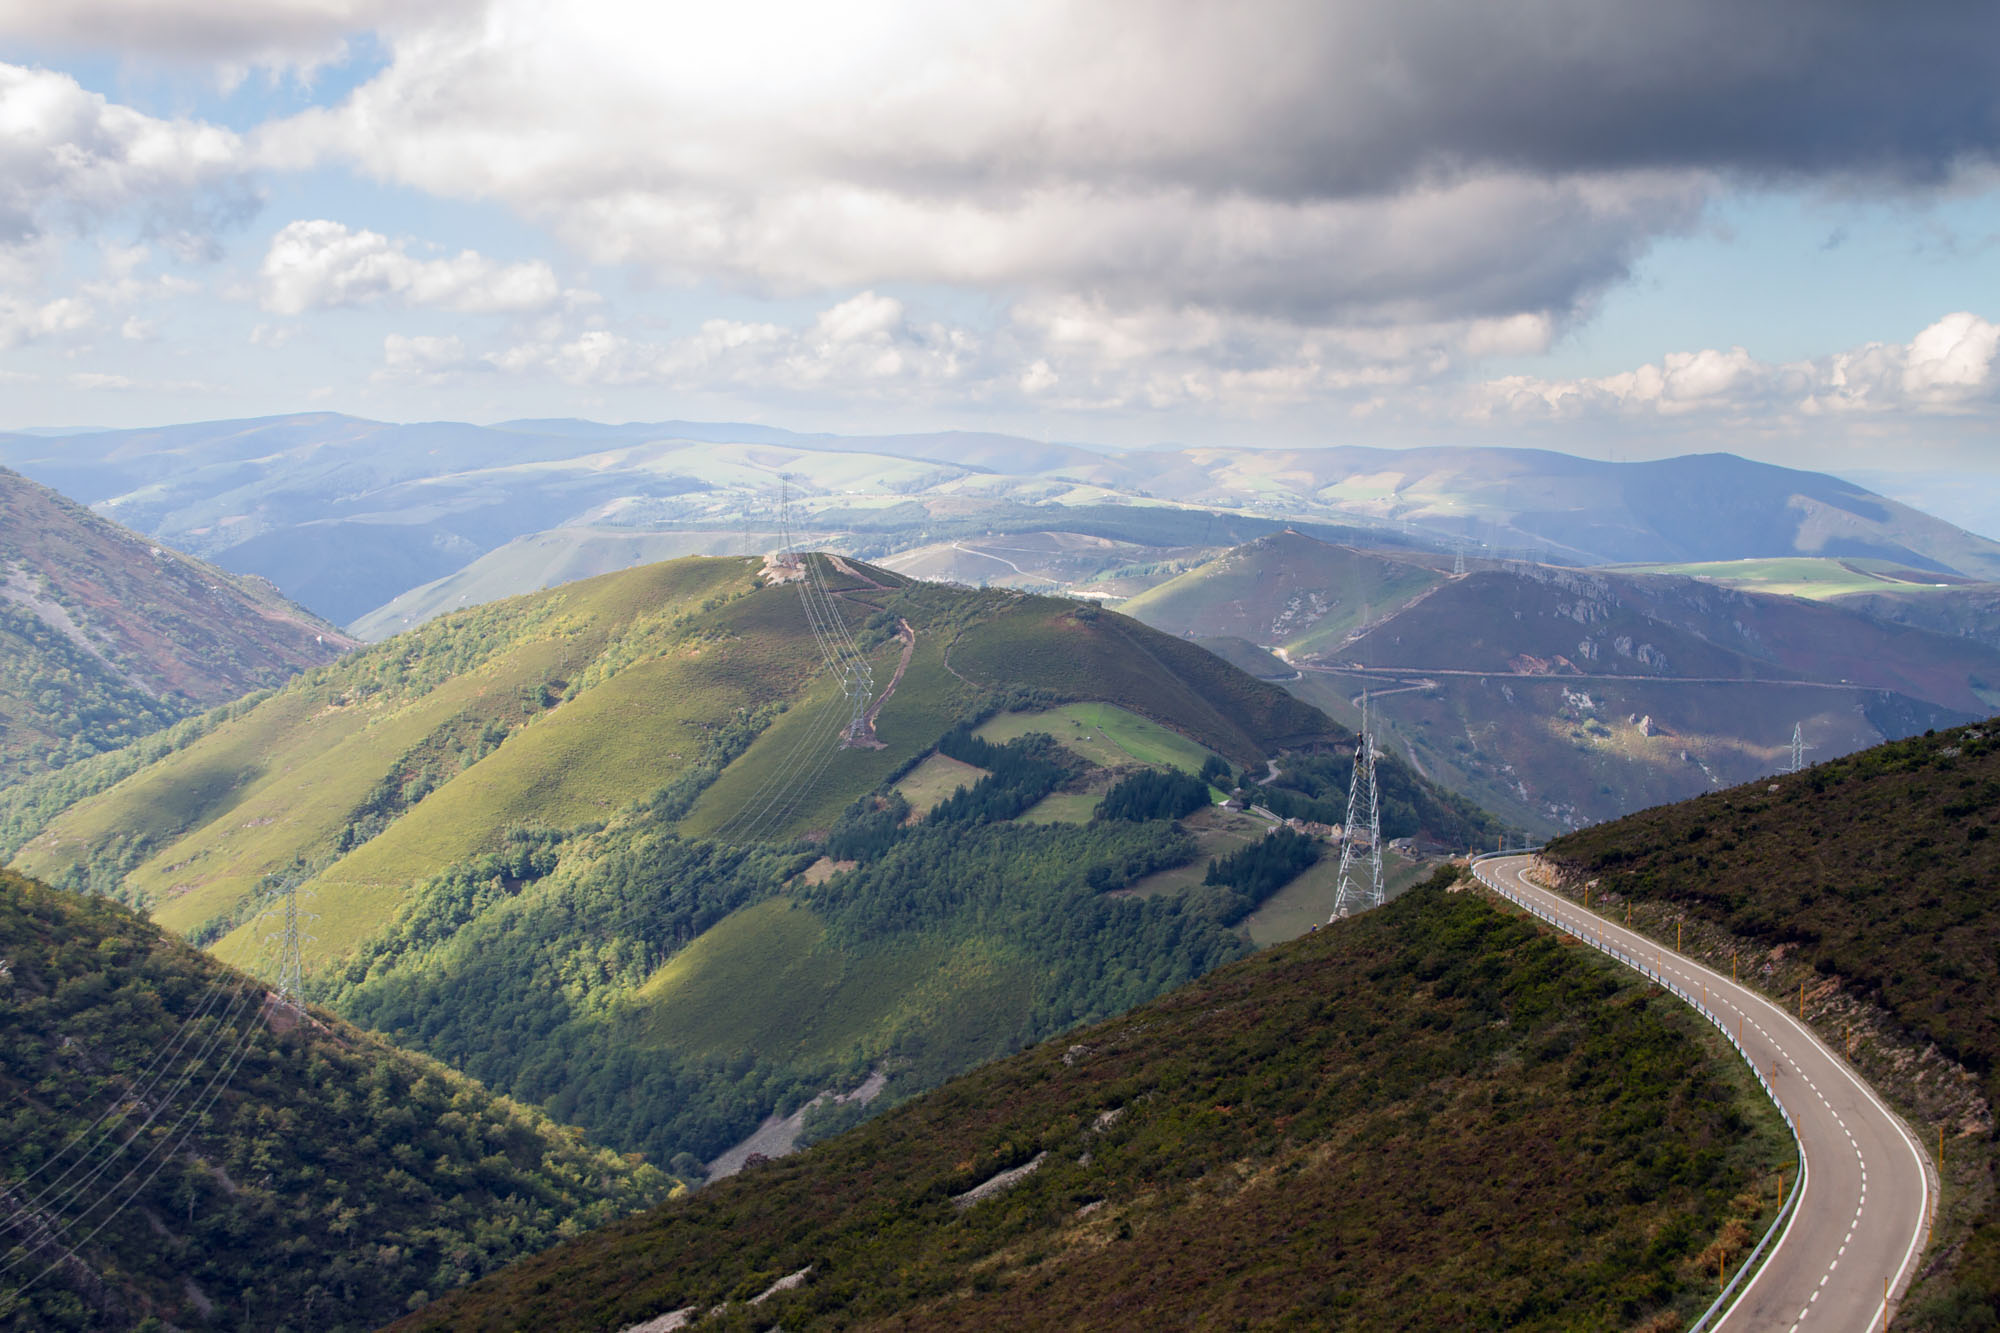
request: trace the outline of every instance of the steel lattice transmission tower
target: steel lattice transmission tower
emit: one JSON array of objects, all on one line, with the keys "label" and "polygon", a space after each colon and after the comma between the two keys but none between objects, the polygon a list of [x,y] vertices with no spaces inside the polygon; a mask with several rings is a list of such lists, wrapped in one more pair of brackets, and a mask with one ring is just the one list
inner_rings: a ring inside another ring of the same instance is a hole
[{"label": "steel lattice transmission tower", "polygon": [[287,874],[276,894],[277,900],[274,906],[279,915],[278,929],[266,936],[266,943],[277,945],[277,1002],[296,1010],[301,1010],[302,960],[302,944],[314,938],[304,932],[305,923],[312,919],[312,914],[302,911],[298,874]]},{"label": "steel lattice transmission tower", "polygon": [[1795,774],[1803,771],[1806,766],[1805,753],[1808,748],[1803,739],[1801,723],[1795,723],[1794,731],[1790,743],[1788,761],[1784,773]]},{"label": "steel lattice transmission tower", "polygon": [[1467,571],[1464,544],[1455,544],[1454,551],[1453,577],[1459,577],[1465,575]]},{"label": "steel lattice transmission tower", "polygon": [[[1379,793],[1376,778],[1375,747],[1369,718],[1368,699],[1365,689],[1362,698],[1362,728],[1358,735],[1354,771],[1351,778],[1346,819],[1342,835],[1342,849],[1335,904],[1329,923],[1382,904],[1385,900],[1380,829]],[[1369,866],[1365,884],[1355,863],[1358,825],[1361,819],[1364,787],[1365,791]]]}]

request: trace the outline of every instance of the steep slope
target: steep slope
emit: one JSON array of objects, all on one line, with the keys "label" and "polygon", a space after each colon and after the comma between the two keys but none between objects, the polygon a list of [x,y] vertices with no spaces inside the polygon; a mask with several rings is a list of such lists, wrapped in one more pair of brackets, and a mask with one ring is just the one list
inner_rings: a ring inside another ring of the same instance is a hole
[{"label": "steep slope", "polygon": [[[298,681],[255,705],[182,726],[144,751],[94,760],[60,793],[32,784],[10,803],[22,867],[121,896],[230,959],[257,965],[265,931],[251,919],[278,880],[300,878],[317,914],[304,960],[315,993],[352,1017],[626,1147],[696,1172],[771,1115],[879,1073],[894,1100],[1076,1022],[1113,1014],[1248,950],[1241,923],[1279,885],[1149,896],[1118,892],[1153,872],[1194,863],[1200,844],[1168,822],[1092,818],[1093,796],[1130,769],[1213,758],[1259,773],[1287,746],[1341,769],[1352,738],[1311,707],[1190,645],[1087,603],[903,582],[874,567],[812,557],[800,571],[739,559],[685,558],[443,618]],[[844,744],[853,716],[802,608],[801,586],[822,588],[841,639],[871,660],[878,690],[863,722],[873,740]],[[1450,846],[1485,840],[1483,816],[1396,768],[1393,811]],[[1121,719],[1138,753],[1075,755],[1041,735],[1050,706],[1068,703]],[[896,789],[927,758],[969,776],[970,792],[937,791],[920,817]],[[1003,744],[972,734],[984,722],[1007,729]]]},{"label": "steep slope", "polygon": [[[1784,762],[1795,725],[1816,755],[1827,756],[1983,715],[2000,702],[2000,651],[1972,636],[1935,634],[1878,618],[1854,598],[1809,599],[1752,592],[1682,576],[1475,560],[1465,576],[1445,575],[1437,558],[1351,550],[1292,534],[1250,544],[1133,599],[1122,608],[1167,632],[1196,634],[1256,629],[1302,673],[1285,687],[1352,726],[1358,722],[1358,696],[1368,686],[1389,733],[1420,771],[1531,829],[1573,827],[1767,772]],[[1755,562],[1774,575],[1812,561]]]},{"label": "steep slope", "polygon": [[129,532],[17,473],[0,468],[0,784],[115,748],[195,711],[285,680],[302,670],[331,660],[354,642],[257,581],[236,577]]},{"label": "steep slope", "polygon": [[1746,975],[1790,1002],[1793,995],[1829,1045],[1846,1050],[1915,1125],[1922,1140],[1943,1146],[1946,1175],[1939,1233],[1912,1327],[1986,1329],[2000,1303],[2000,1180],[1995,1179],[1994,1104],[2000,1097],[2000,1000],[2000,839],[1990,835],[2000,808],[2000,739],[1990,723],[1908,739],[1814,766],[1803,772],[1652,810],[1552,842],[1545,857],[1572,888],[1590,882],[1596,903],[1632,902],[1656,934],[1673,935],[1683,919],[1690,949],[1725,963],[1740,954]]},{"label": "steep slope", "polygon": [[1385,617],[1443,582],[1446,575],[1431,567],[1437,558],[1375,552],[1331,544],[1293,531],[1249,543],[1122,603],[1119,610],[1157,628],[1201,638],[1231,637],[1305,656],[1332,652],[1365,625]]},{"label": "steep slope", "polygon": [[981,1070],[795,1159],[763,1167],[519,1265],[416,1313],[398,1328],[612,1330],[680,1309],[702,1328],[1146,1329],[1187,1326],[1436,1327],[1678,1327],[1710,1297],[1717,1259],[1733,1265],[1777,1201],[1770,1168],[1790,1163],[1790,1142],[1724,1046],[1679,1006],[1477,894],[1447,892],[1450,874],[1381,910],[1269,951],[1132,1013]]},{"label": "steep slope", "polygon": [[166,936],[123,908],[0,873],[0,1003],[8,1017],[0,1076],[0,1328],[74,1331],[135,1326],[368,1328],[495,1266],[664,1197],[670,1182],[656,1170],[586,1145],[570,1132],[448,1070],[318,1014],[304,1019],[269,1002],[261,986]]}]

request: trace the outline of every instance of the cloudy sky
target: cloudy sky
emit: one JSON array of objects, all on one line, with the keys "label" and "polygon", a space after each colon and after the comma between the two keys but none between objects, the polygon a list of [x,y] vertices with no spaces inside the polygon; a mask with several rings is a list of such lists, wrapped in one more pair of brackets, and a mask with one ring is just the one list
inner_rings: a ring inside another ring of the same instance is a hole
[{"label": "cloudy sky", "polygon": [[1618,458],[1719,448],[1834,470],[1995,468],[2000,385],[2000,5],[1809,0],[1205,3],[606,3],[601,0],[0,0],[0,426],[135,424],[327,408],[391,419],[730,417],[835,430],[961,427],[1113,443],[1521,443]]}]

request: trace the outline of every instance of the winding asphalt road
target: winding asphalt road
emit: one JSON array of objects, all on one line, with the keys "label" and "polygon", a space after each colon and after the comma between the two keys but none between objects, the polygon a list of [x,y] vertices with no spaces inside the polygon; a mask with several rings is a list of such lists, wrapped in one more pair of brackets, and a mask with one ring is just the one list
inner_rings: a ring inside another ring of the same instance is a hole
[{"label": "winding asphalt road", "polygon": [[1706,1006],[1756,1064],[1793,1120],[1805,1157],[1803,1193],[1763,1266],[1713,1328],[1736,1333],[1828,1333],[1882,1329],[1914,1272],[1929,1232],[1937,1191],[1931,1163],[1905,1125],[1854,1072],[1795,1017],[1757,992],[1539,886],[1525,876],[1533,858],[1516,856],[1483,860],[1473,867],[1482,883],[1557,919],[1558,924],[1592,943],[1624,952],[1650,966],[1688,996],[1706,998]]}]

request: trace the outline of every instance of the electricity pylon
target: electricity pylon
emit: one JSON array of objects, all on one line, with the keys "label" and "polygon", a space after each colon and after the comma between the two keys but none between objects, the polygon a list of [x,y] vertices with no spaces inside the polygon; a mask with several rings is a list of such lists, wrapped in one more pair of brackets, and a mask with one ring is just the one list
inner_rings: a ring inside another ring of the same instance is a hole
[{"label": "electricity pylon", "polygon": [[1795,774],[1803,771],[1806,766],[1805,753],[1808,747],[1803,740],[1801,723],[1796,723],[1791,741],[1787,766],[1783,771],[1788,774]]},{"label": "electricity pylon", "polygon": [[266,936],[266,944],[277,944],[277,1001],[294,1010],[301,1010],[302,962],[302,944],[314,938],[304,933],[304,924],[313,917],[300,909],[299,880],[297,874],[287,874],[278,893],[279,928]]},{"label": "electricity pylon", "polygon": [[[1384,895],[1378,788],[1376,778],[1375,749],[1370,725],[1367,695],[1365,689],[1362,698],[1362,728],[1358,735],[1355,767],[1351,778],[1335,904],[1329,923],[1383,903]],[[1369,870],[1365,884],[1357,872],[1355,847],[1364,786],[1366,791]]]}]

